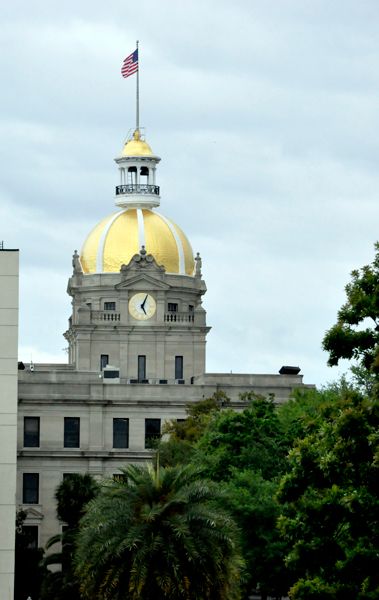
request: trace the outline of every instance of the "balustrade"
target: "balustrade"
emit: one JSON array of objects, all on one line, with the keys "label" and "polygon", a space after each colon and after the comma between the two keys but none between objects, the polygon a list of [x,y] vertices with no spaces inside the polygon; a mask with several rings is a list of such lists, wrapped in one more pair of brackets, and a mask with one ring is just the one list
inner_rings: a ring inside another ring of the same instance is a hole
[{"label": "balustrade", "polygon": [[120,313],[118,313],[114,311],[91,311],[91,321],[95,321],[114,322],[120,321]]},{"label": "balustrade", "polygon": [[[121,315],[119,312],[111,311],[101,311],[91,310],[91,322],[107,322],[112,323],[121,321]],[[184,312],[169,312],[164,314],[164,323],[194,323],[195,317],[194,313]]]},{"label": "balustrade", "polygon": [[159,195],[160,191],[160,187],[155,185],[145,184],[125,184],[123,185],[116,186],[116,196],[121,195],[133,194],[148,195]]},{"label": "balustrade", "polygon": [[169,312],[164,315],[164,322],[176,322],[180,323],[185,322],[194,322],[194,315],[193,313],[183,312]]}]

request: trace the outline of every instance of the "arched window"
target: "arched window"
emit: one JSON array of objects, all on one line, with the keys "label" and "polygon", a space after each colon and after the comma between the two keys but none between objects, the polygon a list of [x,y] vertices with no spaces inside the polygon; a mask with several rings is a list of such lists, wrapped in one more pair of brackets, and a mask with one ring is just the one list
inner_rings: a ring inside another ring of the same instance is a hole
[{"label": "arched window", "polygon": [[136,167],[129,167],[128,170],[128,179],[127,183],[130,184],[136,184],[137,182],[137,171]]},{"label": "arched window", "polygon": [[146,184],[150,183],[149,182],[149,171],[148,167],[144,166],[142,168],[141,166],[140,173],[141,183]]}]

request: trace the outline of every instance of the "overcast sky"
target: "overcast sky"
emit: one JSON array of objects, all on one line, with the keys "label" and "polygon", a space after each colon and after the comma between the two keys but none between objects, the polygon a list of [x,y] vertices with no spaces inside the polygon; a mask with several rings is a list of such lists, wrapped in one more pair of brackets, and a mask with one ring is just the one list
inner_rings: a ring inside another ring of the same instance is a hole
[{"label": "overcast sky", "polygon": [[300,365],[305,383],[325,383],[348,367],[328,369],[321,343],[325,331],[334,324],[351,271],[374,260],[374,242],[379,239],[379,118],[379,3],[375,0],[193,0],[189,2],[146,0],[66,0],[60,3],[49,0],[0,0],[1,77],[0,118],[1,143],[0,238],[7,248],[20,248],[20,360],[65,362],[65,332],[71,306],[66,290],[74,248],[80,250],[88,233],[102,219],[114,211],[114,186],[118,184],[118,170],[113,158],[121,152],[125,135],[135,123],[135,76],[124,80],[120,73],[123,59],[135,49],[135,40],[140,39],[140,124],[147,128],[147,142],[162,159],[157,175],[162,197],[160,211],[174,220],[186,232],[195,253],[200,251],[208,290],[204,302],[211,331],[208,337],[207,370],[213,372],[277,373],[282,365]]}]

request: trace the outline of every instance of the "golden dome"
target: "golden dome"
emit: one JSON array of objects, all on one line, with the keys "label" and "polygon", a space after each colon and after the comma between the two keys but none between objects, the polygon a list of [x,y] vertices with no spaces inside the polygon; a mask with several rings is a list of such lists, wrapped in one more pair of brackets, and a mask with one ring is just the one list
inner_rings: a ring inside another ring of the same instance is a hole
[{"label": "golden dome", "polygon": [[126,143],[122,152],[120,156],[151,156],[151,157],[155,156],[147,142],[142,140],[140,137],[140,133],[137,129],[134,133],[134,138]]},{"label": "golden dome", "polygon": [[167,273],[193,275],[194,269],[194,257],[191,246],[187,238],[180,228],[168,218],[149,209],[128,209],[115,213],[105,218],[94,228],[85,241],[80,258],[84,273],[119,272],[122,264],[128,264],[133,256],[139,252],[143,244],[148,254],[152,254],[159,265],[164,265]]}]

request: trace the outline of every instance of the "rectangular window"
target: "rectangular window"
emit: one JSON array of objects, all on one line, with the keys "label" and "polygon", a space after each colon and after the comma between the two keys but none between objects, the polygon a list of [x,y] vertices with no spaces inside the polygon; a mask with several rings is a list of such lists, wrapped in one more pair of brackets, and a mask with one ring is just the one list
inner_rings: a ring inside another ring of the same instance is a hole
[{"label": "rectangular window", "polygon": [[40,447],[40,417],[24,417],[24,447]]},{"label": "rectangular window", "polygon": [[176,380],[181,379],[183,379],[183,356],[176,356],[175,359],[175,378]]},{"label": "rectangular window", "polygon": [[113,418],[113,448],[128,448],[129,426],[129,419],[125,418]]},{"label": "rectangular window", "polygon": [[189,305],[189,312],[194,312],[194,306],[193,305]]},{"label": "rectangular window", "polygon": [[107,311],[112,311],[116,310],[116,303],[114,302],[105,302],[104,305],[104,310]]},{"label": "rectangular window", "polygon": [[38,548],[38,526],[32,525],[23,525],[22,528],[23,533],[25,534],[28,540],[28,544],[27,548],[34,549]]},{"label": "rectangular window", "polygon": [[39,498],[39,473],[23,473],[23,504],[38,504]]},{"label": "rectangular window", "polygon": [[102,371],[109,363],[109,355],[101,355],[100,364],[100,370]]},{"label": "rectangular window", "polygon": [[80,444],[80,418],[64,417],[64,448],[79,448]]},{"label": "rectangular window", "polygon": [[144,356],[140,355],[139,357],[138,355],[138,378],[139,382],[146,379],[146,356]]},{"label": "rectangular window", "polygon": [[168,306],[168,311],[171,312],[178,312],[178,304],[176,303],[170,303],[169,301]]},{"label": "rectangular window", "polygon": [[160,419],[145,419],[145,448],[149,448],[152,447],[152,442],[160,437],[160,427],[161,423]]}]

